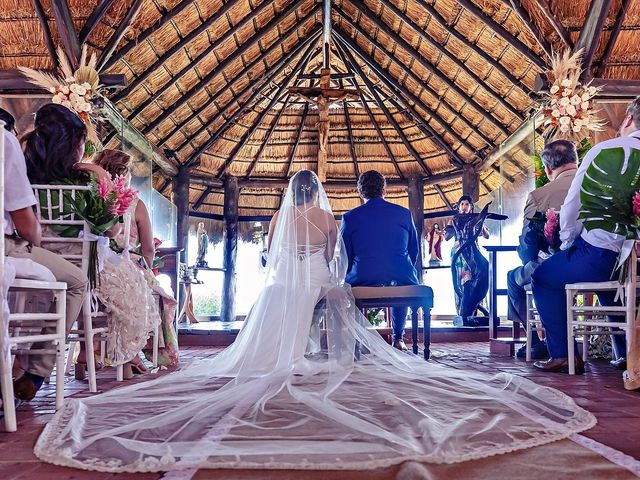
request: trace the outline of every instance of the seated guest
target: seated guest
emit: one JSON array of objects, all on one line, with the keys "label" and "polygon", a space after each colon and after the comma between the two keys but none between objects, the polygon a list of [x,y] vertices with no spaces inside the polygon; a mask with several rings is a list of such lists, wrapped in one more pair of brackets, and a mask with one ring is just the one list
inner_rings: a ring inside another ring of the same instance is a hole
[{"label": "seated guest", "polygon": [[[526,324],[526,298],[525,287],[531,283],[531,275],[542,260],[539,256],[539,247],[537,243],[537,236],[532,240],[532,232],[528,229],[529,221],[537,212],[545,213],[549,208],[559,211],[576,173],[578,158],[575,145],[567,140],[558,140],[548,144],[541,153],[541,157],[545,170],[550,182],[530,193],[525,204],[522,234],[519,239],[518,254],[524,265],[508,272],[508,315],[511,320]],[[532,358],[541,359],[549,357],[546,346],[537,335],[532,335]],[[517,358],[525,358],[526,345],[517,351]]]},{"label": "seated guest", "polygon": [[[532,286],[535,302],[545,329],[547,345],[550,357],[547,361],[534,362],[534,367],[547,371],[566,371],[568,366],[567,326],[565,285],[570,283],[607,281],[611,279],[618,257],[625,241],[624,237],[601,229],[585,230],[578,215],[581,208],[580,191],[586,170],[600,152],[604,149],[623,148],[626,156],[631,148],[640,149],[640,96],[627,107],[626,115],[620,127],[620,136],[597,144],[587,154],[579,167],[560,212],[560,236],[563,250],[543,262],[532,274]],[[599,301],[604,305],[613,305],[615,292],[598,293]],[[624,340],[615,336],[613,342],[619,356],[625,353]],[[576,356],[576,372],[584,372],[584,366],[581,358]]]},{"label": "seated guest", "polygon": [[[365,203],[343,215],[341,230],[348,258],[348,269],[345,281],[353,286],[369,286],[414,285],[419,283],[415,266],[419,250],[417,234],[410,211],[405,208],[385,201],[386,180],[378,171],[369,171],[362,174],[358,180],[358,190]],[[391,309],[393,332],[393,346],[401,350],[407,350],[403,337],[408,307]]]},{"label": "seated guest", "polygon": [[[129,210],[133,212],[130,232],[129,247],[140,254],[137,258],[133,253],[131,257],[136,262],[143,272],[150,289],[159,296],[161,304],[160,313],[162,320],[162,335],[159,342],[158,361],[159,365],[169,366],[179,364],[177,337],[173,324],[177,304],[176,300],[164,291],[153,274],[152,269],[155,252],[155,246],[151,221],[145,203],[138,197],[131,205]],[[118,150],[104,149],[95,156],[92,162],[102,168],[113,177],[123,176],[131,180],[131,157],[126,153]],[[125,242],[124,234],[119,234],[115,239],[121,248],[124,248]],[[145,348],[145,355],[149,358],[150,352]]]},{"label": "seated guest", "polygon": [[[145,345],[151,330],[161,322],[156,306],[143,274],[130,262],[121,262],[119,258],[108,257],[101,259],[100,281],[95,289],[96,296],[109,312],[106,352],[106,360],[112,365],[124,364],[124,376],[130,378],[135,373],[143,373],[146,369],[138,354]],[[81,162],[87,130],[80,118],[66,107],[55,104],[47,104],[39,109],[35,118],[35,129],[23,137],[23,143],[29,178],[33,184],[58,184],[73,181],[80,184],[88,182],[89,175]],[[85,351],[81,350],[77,360],[75,373],[77,379],[85,379],[86,356]],[[60,248],[64,248],[66,253],[75,253],[70,245],[59,246],[51,245],[51,249],[61,252]],[[109,175],[93,164],[91,171],[105,175]],[[112,236],[119,231],[119,227],[108,233]]]},{"label": "seated guest", "polygon": [[[48,268],[55,275],[56,280],[67,284],[66,303],[66,327],[68,332],[79,315],[88,283],[87,277],[83,271],[58,255],[40,247],[41,239],[41,227],[33,209],[36,202],[27,174],[25,159],[17,139],[13,133],[6,131],[4,148],[5,160],[5,178],[10,181],[5,182],[4,200],[5,204],[4,220],[5,240],[5,253],[9,256],[29,259]],[[36,354],[28,356],[28,363],[25,373],[14,382],[14,393],[17,398],[28,401],[34,398],[44,379],[50,375],[55,365],[55,354]],[[32,348],[39,349],[48,348],[42,344],[34,344]],[[9,113],[0,109],[0,119]]]}]

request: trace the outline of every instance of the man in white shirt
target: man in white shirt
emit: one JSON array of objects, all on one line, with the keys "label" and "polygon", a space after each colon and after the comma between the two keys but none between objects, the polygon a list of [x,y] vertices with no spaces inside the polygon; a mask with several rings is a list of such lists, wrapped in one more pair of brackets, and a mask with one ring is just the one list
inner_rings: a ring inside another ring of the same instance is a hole
[{"label": "man in white shirt", "polygon": [[[640,96],[627,107],[626,115],[620,127],[620,136],[598,144],[589,151],[581,163],[560,211],[560,236],[563,250],[542,263],[532,275],[532,286],[535,302],[545,329],[549,360],[535,362],[534,367],[547,371],[566,371],[568,367],[567,327],[565,285],[570,283],[607,281],[611,279],[618,257],[626,238],[600,229],[586,230],[578,216],[581,207],[580,190],[587,168],[602,150],[613,148],[623,148],[627,157],[632,148],[640,149]],[[612,305],[614,295],[603,293],[598,296],[603,305]],[[576,371],[581,372],[585,370],[581,357],[576,357]],[[619,344],[618,346],[624,356],[624,346]]]},{"label": "man in white shirt", "polygon": [[[41,226],[33,210],[36,200],[26,173],[25,159],[16,136],[7,129],[5,133],[5,190],[4,197],[5,201],[4,222],[5,244],[6,255],[21,258],[27,258],[48,268],[58,281],[67,283],[66,320],[67,332],[79,315],[88,284],[87,276],[82,270],[61,257],[40,247],[41,237]],[[42,384],[45,377],[50,375],[55,364],[55,355],[49,354],[29,355],[26,373],[14,382],[14,393],[17,398],[27,401],[32,399]],[[39,344],[34,344],[33,348],[44,348]],[[8,113],[0,109],[0,114],[4,115]]]}]

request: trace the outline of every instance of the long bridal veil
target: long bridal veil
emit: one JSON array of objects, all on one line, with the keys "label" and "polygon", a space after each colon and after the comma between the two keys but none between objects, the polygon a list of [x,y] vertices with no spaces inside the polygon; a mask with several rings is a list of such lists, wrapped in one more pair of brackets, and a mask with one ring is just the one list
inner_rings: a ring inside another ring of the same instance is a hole
[{"label": "long bridal veil", "polygon": [[562,393],[502,372],[492,375],[446,368],[389,347],[356,309],[348,285],[344,284],[346,257],[327,197],[315,174],[302,170],[291,179],[277,219],[269,250],[266,284],[234,343],[214,358],[197,361],[176,373],[88,398],[69,400],[46,427],[35,447],[36,456],[50,463],[109,472],[162,471],[185,468],[371,469],[411,460],[440,463],[460,462],[552,442],[595,425],[595,418]]}]

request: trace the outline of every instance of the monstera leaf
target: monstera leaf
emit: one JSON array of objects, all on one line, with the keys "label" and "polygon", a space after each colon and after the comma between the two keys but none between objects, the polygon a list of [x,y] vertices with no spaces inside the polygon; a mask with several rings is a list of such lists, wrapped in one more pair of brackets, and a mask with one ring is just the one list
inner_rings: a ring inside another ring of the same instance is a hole
[{"label": "monstera leaf", "polygon": [[632,204],[634,194],[640,190],[640,150],[631,149],[627,160],[623,148],[602,149],[587,170],[581,188],[580,196],[582,207],[579,214],[579,218],[584,220],[584,226],[587,230],[600,229],[623,236],[629,239],[639,239],[640,228],[637,217],[633,214]]}]

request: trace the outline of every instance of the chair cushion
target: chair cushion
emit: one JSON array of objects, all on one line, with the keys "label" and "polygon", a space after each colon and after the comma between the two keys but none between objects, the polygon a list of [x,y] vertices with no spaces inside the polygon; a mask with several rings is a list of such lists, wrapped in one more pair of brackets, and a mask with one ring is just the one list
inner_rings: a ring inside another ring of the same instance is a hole
[{"label": "chair cushion", "polygon": [[420,298],[433,298],[433,292],[431,287],[423,285],[410,285],[406,286],[364,287],[352,287],[352,291],[353,295],[356,300],[386,298],[405,298],[409,297]]}]

